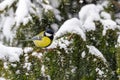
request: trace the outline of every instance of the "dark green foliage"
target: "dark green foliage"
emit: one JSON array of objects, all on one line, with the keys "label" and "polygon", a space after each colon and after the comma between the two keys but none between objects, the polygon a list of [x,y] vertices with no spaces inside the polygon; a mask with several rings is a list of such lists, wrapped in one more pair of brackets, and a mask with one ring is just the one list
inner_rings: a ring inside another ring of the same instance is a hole
[{"label": "dark green foliage", "polygon": [[[85,42],[77,35],[76,34],[73,38],[73,43],[69,46],[68,47],[69,50],[66,54],[66,50],[62,49],[58,49],[54,51],[50,52],[47,53],[44,59],[44,64],[48,67],[47,72],[48,75],[50,75],[52,80],[93,80],[98,79],[96,78],[103,80],[117,80],[117,76],[115,70],[116,72],[116,58],[115,56],[116,50],[115,46],[117,41],[116,41],[118,36],[117,35],[117,30],[107,30],[106,34],[107,35],[103,36],[102,31],[103,31],[103,27],[100,22],[96,22],[96,30],[94,31],[90,31],[86,33],[87,37],[87,41]],[[107,63],[104,63],[100,58],[90,54],[86,45],[92,45],[99,49],[103,54],[107,61]],[[81,57],[83,51],[85,51],[86,54],[84,58]],[[97,68],[104,72],[100,75],[99,71],[96,71]],[[73,72],[71,71],[74,70]]]},{"label": "dark green foliage", "polygon": [[[25,57],[25,55],[23,55],[22,57],[21,55],[21,59],[20,62],[13,63],[11,64],[15,64],[18,66],[15,67],[11,65],[10,68],[10,69],[13,73],[14,74],[13,79],[14,80],[45,80],[48,78],[44,77],[43,76],[41,73],[41,66],[42,64],[41,59],[38,58],[34,56],[30,55]],[[26,63],[29,63],[31,64],[30,69],[29,71],[27,68],[28,67],[24,67]],[[28,57],[29,57],[27,62],[26,62],[25,58]]]},{"label": "dark green foliage", "polygon": [[[119,52],[120,54],[119,47],[117,50],[116,47],[118,34],[117,36],[117,30],[110,30],[112,29],[107,30],[106,34],[104,37],[102,32],[103,30],[103,25],[98,21],[95,22],[96,27],[96,31],[92,31],[86,32],[86,39],[88,41],[83,41],[81,37],[79,35],[73,34],[73,36],[71,40],[72,42],[68,47],[67,45],[67,50],[63,48],[58,47],[54,49],[51,51],[48,50],[47,52],[43,50],[42,52],[44,57],[40,58],[36,57],[38,56],[33,56],[31,52],[20,56],[20,60],[21,61],[12,63],[8,62],[7,61],[9,69],[3,69],[4,63],[5,62],[1,61],[0,62],[0,76],[2,76],[6,78],[6,79],[15,80],[48,80],[48,75],[50,76],[51,80],[98,80],[96,79],[103,80],[118,80],[116,75],[120,73],[118,69],[120,69],[120,61]],[[17,46],[22,44],[22,47],[32,46],[34,47],[33,42],[22,42],[19,40],[23,40],[28,39],[37,34],[41,31],[48,27],[53,23],[59,24],[59,26],[65,21],[70,18],[76,16],[82,6],[82,3],[80,6],[79,0],[61,0],[61,3],[58,9],[61,13],[59,14],[62,16],[62,20],[58,21],[55,17],[54,13],[50,10],[47,12],[43,11],[43,17],[44,18],[40,19],[36,16],[32,14],[32,21],[25,25],[21,24],[17,32],[17,36],[15,40],[17,40],[18,41]],[[105,62],[100,58],[98,56],[92,55],[87,47],[87,45],[91,45],[96,47],[103,55],[107,61],[107,63],[103,63]],[[110,3],[106,9],[104,10],[112,14],[112,19],[114,19],[114,10],[112,4]],[[25,66],[24,68],[25,63],[31,63],[30,70],[28,70]],[[44,76],[41,72],[41,68],[43,64],[45,67],[45,74]],[[34,48],[33,53],[40,49],[40,53],[42,49]],[[63,37],[67,37],[72,34],[71,33],[67,33],[69,34],[63,36]],[[83,57],[82,58],[83,52],[85,52],[85,56]],[[15,66],[11,65],[13,64],[17,65]],[[75,6],[74,2],[75,3],[77,4]],[[117,70],[117,74],[116,71],[116,69]],[[25,59],[28,58],[27,60]],[[101,74],[99,73],[102,72]]]},{"label": "dark green foliage", "polygon": [[[96,22],[96,29],[97,27],[96,31],[94,31],[88,32],[88,36],[86,36],[90,39],[86,39],[90,41],[87,41],[91,43],[89,44],[91,44],[98,48],[102,53],[108,62],[108,70],[112,71],[116,71],[116,56],[115,58],[116,52],[116,47],[115,47],[117,43],[117,39],[118,35],[117,34],[117,30],[110,30],[112,29],[107,30],[106,35],[104,36],[102,36],[102,29],[103,31],[102,27],[103,29],[102,24],[101,26],[99,22]],[[111,78],[110,76],[109,80],[114,80],[112,79],[116,80],[117,78],[116,73],[113,74],[115,75],[111,74]]]},{"label": "dark green foliage", "polygon": [[119,76],[120,74],[120,47],[117,48],[116,58],[117,66],[117,70],[116,71]]}]

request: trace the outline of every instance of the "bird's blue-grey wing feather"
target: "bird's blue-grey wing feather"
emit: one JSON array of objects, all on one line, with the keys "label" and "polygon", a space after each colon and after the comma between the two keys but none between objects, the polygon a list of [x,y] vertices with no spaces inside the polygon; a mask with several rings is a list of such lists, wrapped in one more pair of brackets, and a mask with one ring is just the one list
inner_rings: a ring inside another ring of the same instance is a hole
[{"label": "bird's blue-grey wing feather", "polygon": [[41,40],[42,38],[42,36],[37,36],[39,35],[35,36],[31,39],[34,40]]}]

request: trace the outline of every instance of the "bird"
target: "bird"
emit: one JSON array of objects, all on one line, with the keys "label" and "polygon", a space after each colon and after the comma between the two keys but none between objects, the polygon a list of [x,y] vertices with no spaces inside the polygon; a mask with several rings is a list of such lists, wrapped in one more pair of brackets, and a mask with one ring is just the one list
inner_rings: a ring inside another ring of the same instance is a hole
[{"label": "bird", "polygon": [[37,35],[32,38],[33,41],[36,47],[40,47],[43,48],[47,47],[51,44],[54,37],[54,33],[53,30],[49,29],[45,29],[47,30],[43,31]]},{"label": "bird", "polygon": [[51,45],[52,42],[54,37],[54,31],[51,29],[47,28],[46,30],[41,32],[35,36],[30,39],[24,40],[25,41],[33,41],[33,42],[36,47],[45,48]]}]

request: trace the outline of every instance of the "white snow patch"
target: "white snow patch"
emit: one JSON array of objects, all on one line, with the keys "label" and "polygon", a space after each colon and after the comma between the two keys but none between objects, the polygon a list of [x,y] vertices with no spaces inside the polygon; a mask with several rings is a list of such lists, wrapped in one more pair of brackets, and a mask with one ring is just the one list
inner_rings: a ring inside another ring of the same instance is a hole
[{"label": "white snow patch", "polygon": [[48,10],[53,10],[53,7],[50,5],[45,4],[41,4],[43,7],[46,13]]},{"label": "white snow patch", "polygon": [[2,11],[6,8],[8,7],[8,8],[17,0],[4,0],[4,1],[0,3],[0,11]]},{"label": "white snow patch", "polygon": [[68,41],[65,37],[55,40],[54,39],[51,45],[46,48],[49,49],[53,48],[51,49],[55,48],[60,47],[61,50],[63,48],[67,53],[67,46],[69,46],[71,42],[72,41]]},{"label": "white snow patch", "polygon": [[119,47],[120,45],[120,35],[119,35],[117,40],[118,44]]},{"label": "white snow patch", "polygon": [[60,21],[62,20],[60,19],[62,19],[60,15],[60,11],[55,8],[54,7],[54,6],[47,4],[41,4],[45,12],[48,12],[49,10],[53,12],[55,16],[56,19]]},{"label": "white snow patch", "polygon": [[9,39],[11,43],[12,41],[12,40],[15,35],[14,31],[11,31],[12,28],[14,24],[14,18],[12,17],[6,17],[2,27],[3,27],[3,31],[2,29],[3,33],[3,34],[6,38],[8,42]]},{"label": "white snow patch", "polygon": [[114,21],[116,21],[116,23],[120,25],[120,19],[118,18]]},{"label": "white snow patch", "polygon": [[11,66],[15,68],[16,66],[17,68],[17,64],[11,64]]},{"label": "white snow patch", "polygon": [[86,54],[84,50],[81,55],[82,59],[83,57],[84,59]]},{"label": "white snow patch", "polygon": [[24,69],[25,67],[28,71],[32,68],[30,68],[32,64],[30,63],[25,63],[23,67]]},{"label": "white snow patch", "polygon": [[108,13],[104,11],[102,11],[101,14],[100,14],[103,19],[111,19],[111,15]]},{"label": "white snow patch", "polygon": [[92,31],[96,30],[95,22],[93,21],[97,21],[100,20],[100,14],[99,14],[102,9],[103,11],[103,7],[99,5],[90,4],[88,5],[83,6],[79,12],[79,17],[81,21],[82,25],[83,26],[81,26],[84,31],[89,31],[94,30]]},{"label": "white snow patch", "polygon": [[0,59],[3,60],[7,60],[11,62],[19,61],[19,57],[23,52],[24,51],[20,48],[15,47],[11,47],[5,46],[0,43]]},{"label": "white snow patch", "polygon": [[64,34],[71,33],[75,33],[81,36],[81,38],[85,41],[86,41],[86,37],[84,32],[81,28],[82,24],[81,26],[81,21],[80,20],[76,18],[71,18],[73,19],[70,19],[64,22],[64,23],[56,33],[55,35],[55,39],[64,35]]},{"label": "white snow patch", "polygon": [[89,31],[94,30],[92,31],[96,30],[96,28],[95,23],[91,20],[89,19],[91,18],[88,18],[83,25],[84,26],[82,26],[84,31]]},{"label": "white snow patch", "polygon": [[44,77],[45,75],[45,67],[46,66],[42,65],[41,69],[41,73]]},{"label": "white snow patch", "polygon": [[15,16],[16,26],[18,26],[22,23],[26,24],[30,19],[31,21],[31,17],[29,13],[30,10],[29,10],[31,6],[29,5],[31,4],[30,0],[19,0],[17,9],[15,13]]},{"label": "white snow patch", "polygon": [[16,74],[20,74],[20,70],[18,70],[17,69]]},{"label": "white snow patch", "polygon": [[58,8],[60,4],[60,0],[49,0],[51,4],[54,8]]},{"label": "white snow patch", "polygon": [[7,80],[5,78],[1,77],[0,76],[0,80]]},{"label": "white snow patch", "polygon": [[97,71],[99,75],[101,76],[105,73],[103,71],[98,68],[96,68],[96,73]]},{"label": "white snow patch", "polygon": [[103,36],[106,35],[106,31],[109,29],[115,30],[117,27],[118,29],[118,27],[115,21],[114,21],[110,19],[102,20],[103,19],[100,20],[103,26]]},{"label": "white snow patch", "polygon": [[106,8],[108,7],[109,1],[105,0],[107,1],[104,1],[101,5]]},{"label": "white snow patch", "polygon": [[35,56],[39,58],[40,60],[42,58],[43,54],[41,53],[34,52],[33,51],[32,56]]},{"label": "white snow patch", "polygon": [[82,22],[83,25],[84,23],[87,19],[88,19],[92,21],[97,20],[101,19],[100,18],[99,13],[101,9],[95,5],[93,4],[88,4],[90,5],[86,5],[82,7],[79,13],[79,17]]},{"label": "white snow patch", "polygon": [[33,48],[31,47],[25,47],[24,49],[24,53],[29,53],[33,51]]},{"label": "white snow patch", "polygon": [[78,67],[73,67],[71,70],[72,73],[75,73],[77,68]]},{"label": "white snow patch", "polygon": [[4,62],[4,68],[7,69],[8,69],[8,63],[6,62]]},{"label": "white snow patch", "polygon": [[105,58],[101,52],[94,46],[89,46],[87,45],[88,50],[89,48],[89,53],[91,53],[91,54],[96,56],[102,60],[104,60],[102,61],[106,63],[107,62]]},{"label": "white snow patch", "polygon": [[85,1],[81,0],[78,2],[82,4],[82,3]]}]

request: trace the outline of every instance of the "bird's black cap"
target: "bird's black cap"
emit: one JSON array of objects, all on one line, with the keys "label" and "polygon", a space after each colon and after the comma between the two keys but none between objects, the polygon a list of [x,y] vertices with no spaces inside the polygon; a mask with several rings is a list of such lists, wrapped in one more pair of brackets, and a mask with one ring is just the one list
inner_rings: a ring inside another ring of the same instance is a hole
[{"label": "bird's black cap", "polygon": [[48,28],[44,31],[51,34],[54,34],[54,31],[52,29]]}]

